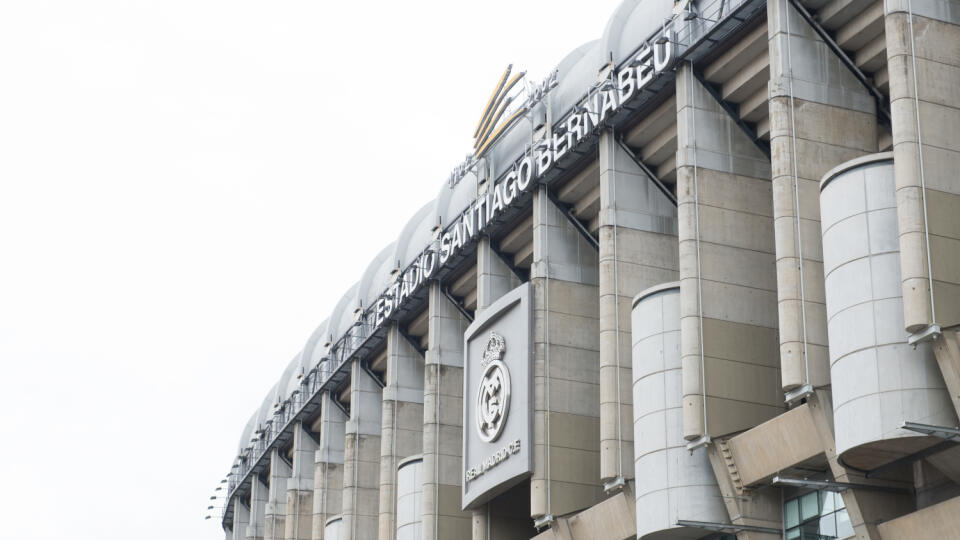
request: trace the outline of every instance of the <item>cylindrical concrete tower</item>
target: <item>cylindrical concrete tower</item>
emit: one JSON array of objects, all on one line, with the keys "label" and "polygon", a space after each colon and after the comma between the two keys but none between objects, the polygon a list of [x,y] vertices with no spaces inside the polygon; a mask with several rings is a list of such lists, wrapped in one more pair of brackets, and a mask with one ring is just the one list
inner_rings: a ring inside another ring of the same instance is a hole
[{"label": "cylindrical concrete tower", "polygon": [[342,529],[342,515],[337,515],[327,520],[325,524],[323,536],[324,540],[340,540]]},{"label": "cylindrical concrete tower", "polygon": [[637,537],[649,539],[682,535],[682,531],[676,526],[677,520],[728,522],[728,516],[705,450],[701,448],[691,453],[686,450],[682,427],[682,394],[680,342],[680,287],[678,281],[649,288],[634,298],[632,314],[632,350],[633,372]]},{"label": "cylindrical concrete tower", "polygon": [[958,422],[930,345],[922,342],[916,349],[907,344],[908,335],[904,328],[893,154],[880,153],[849,161],[828,172],[821,181],[821,222],[834,415],[837,451],[843,464],[863,470],[868,470],[941,441],[899,428],[904,421],[953,426]]},{"label": "cylindrical concrete tower", "polygon": [[396,539],[401,540],[419,540],[422,534],[421,515],[422,489],[422,465],[423,461],[421,455],[416,455],[405,459],[399,463],[397,470],[397,504]]}]

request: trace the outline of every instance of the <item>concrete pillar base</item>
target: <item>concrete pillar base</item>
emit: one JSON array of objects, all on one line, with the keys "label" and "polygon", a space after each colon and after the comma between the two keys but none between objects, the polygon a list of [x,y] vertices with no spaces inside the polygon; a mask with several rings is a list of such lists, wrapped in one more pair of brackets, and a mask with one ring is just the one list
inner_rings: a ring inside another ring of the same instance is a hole
[{"label": "concrete pillar base", "polygon": [[951,328],[942,331],[942,335],[933,344],[933,349],[956,413],[960,418],[960,326]]},{"label": "concrete pillar base", "polygon": [[312,536],[313,520],[313,500],[314,494],[312,490],[305,490],[293,489],[287,491],[287,509],[288,513],[285,520],[285,527],[283,539],[287,540],[311,540]]},{"label": "concrete pillar base", "polygon": [[878,533],[877,539],[888,540],[912,538],[954,538],[960,529],[960,497],[956,497],[946,501],[880,524],[876,529]]},{"label": "concrete pillar base", "polygon": [[537,535],[533,540],[628,540],[636,537],[636,510],[633,493],[626,489],[597,504],[592,507],[573,516],[558,518],[550,529]]}]

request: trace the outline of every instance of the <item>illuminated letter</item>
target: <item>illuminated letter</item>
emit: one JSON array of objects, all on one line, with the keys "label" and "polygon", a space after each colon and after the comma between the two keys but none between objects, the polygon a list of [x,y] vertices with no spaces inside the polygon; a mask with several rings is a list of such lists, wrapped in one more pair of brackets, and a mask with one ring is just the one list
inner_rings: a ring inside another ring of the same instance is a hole
[{"label": "illuminated letter", "polygon": [[530,184],[533,171],[533,165],[530,157],[524,157],[521,161],[518,168],[518,175],[517,186],[521,192],[526,190]]},{"label": "illuminated letter", "polygon": [[449,233],[445,232],[441,237],[440,246],[440,261],[441,265],[446,263],[447,259],[449,258],[451,249],[450,245],[451,241]]},{"label": "illuminated letter", "polygon": [[572,114],[566,123],[567,131],[575,136],[575,137],[577,143],[585,134],[581,132],[581,119],[580,115],[576,114]]},{"label": "illuminated letter", "polygon": [[569,143],[566,132],[565,134],[559,136],[555,133],[553,137],[554,161],[558,161],[564,156],[568,149]]},{"label": "illuminated letter", "polygon": [[636,89],[633,74],[633,68],[629,67],[626,67],[617,74],[618,84],[618,100],[621,105],[631,98],[634,94]]},{"label": "illuminated letter", "polygon": [[652,54],[650,47],[645,45],[638,54],[635,59],[635,61],[638,65],[636,69],[637,73],[637,89],[639,90],[645,87],[652,79],[654,73],[651,65],[650,58]]},{"label": "illuminated letter", "polygon": [[475,228],[474,227],[474,219],[473,221],[474,212],[468,209],[468,211],[462,216],[461,221],[461,226],[463,230],[463,240],[467,241],[473,237]]},{"label": "illuminated letter", "polygon": [[408,279],[406,275],[402,275],[401,280],[402,284],[400,289],[399,298],[398,304],[401,304],[409,295],[410,290],[409,288]]},{"label": "illuminated letter", "polygon": [[608,113],[612,113],[616,111],[617,107],[616,93],[613,90],[603,91],[603,105],[600,114],[600,122],[603,122]]},{"label": "illuminated letter", "polygon": [[669,67],[673,59],[673,50],[672,43],[675,36],[672,30],[666,31],[667,42],[664,44],[656,47],[654,54],[654,68],[657,73],[661,72]]},{"label": "illuminated letter", "polygon": [[389,297],[385,303],[385,308],[384,313],[385,317],[389,317],[393,311],[396,300],[395,287],[388,288],[388,293]]},{"label": "illuminated letter", "polygon": [[584,134],[589,133],[598,124],[599,102],[600,95],[597,92],[587,97],[584,107],[586,111],[582,116],[581,124]]},{"label": "illuminated letter", "polygon": [[548,149],[538,153],[537,160],[537,176],[540,177],[547,171],[552,164],[552,152]]},{"label": "illuminated letter", "polygon": [[453,228],[452,240],[451,245],[451,251],[455,251],[462,247],[463,243],[463,239],[461,233],[461,229],[459,225],[455,225]]},{"label": "illuminated letter", "polygon": [[504,192],[503,201],[505,205],[510,205],[517,195],[516,180],[517,174],[515,171],[511,171],[506,177],[503,183],[503,188]]},{"label": "illuminated letter", "polygon": [[[436,261],[435,255],[433,251],[428,251],[421,256],[421,265],[423,269],[423,273],[424,279],[429,279],[433,273],[436,265],[435,263]],[[429,264],[425,263],[429,260]]]},{"label": "illuminated letter", "polygon": [[381,296],[377,301],[375,305],[376,321],[376,326],[379,327],[382,323],[384,319],[384,300]]},{"label": "illuminated letter", "polygon": [[491,205],[489,209],[489,217],[493,217],[499,212],[503,210],[503,200],[502,185],[495,185],[493,188],[493,196]]},{"label": "illuminated letter", "polygon": [[484,210],[486,206],[487,199],[487,195],[485,194],[477,198],[475,203],[476,207],[477,223],[477,227],[478,231],[482,231],[485,226],[487,221]]}]

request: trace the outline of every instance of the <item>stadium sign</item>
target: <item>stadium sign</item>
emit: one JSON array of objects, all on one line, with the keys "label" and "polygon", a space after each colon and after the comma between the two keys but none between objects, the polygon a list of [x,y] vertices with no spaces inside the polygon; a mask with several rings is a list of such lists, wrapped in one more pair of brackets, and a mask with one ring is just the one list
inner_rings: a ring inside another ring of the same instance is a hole
[{"label": "stadium sign", "polygon": [[[475,237],[521,194],[528,191],[568,153],[577,148],[580,143],[603,126],[605,121],[616,114],[662,72],[672,68],[676,58],[673,35],[667,35],[663,43],[644,44],[632,62],[611,73],[604,83],[592,88],[560,125],[555,125],[550,136],[545,137],[519,159],[502,180],[494,183],[450,224],[446,224],[437,242],[431,243],[385,292],[381,294],[373,307],[375,328],[379,328],[408,298],[429,280],[439,265],[443,265]],[[508,67],[490,99],[475,132],[477,155],[487,150],[502,130],[519,115],[513,113],[503,124],[497,124],[497,118],[505,109],[505,88],[511,87],[522,73],[509,80],[510,71]],[[528,110],[526,104],[517,111]]]},{"label": "stadium sign", "polygon": [[526,478],[533,470],[532,439],[533,419],[532,364],[532,296],[530,283],[524,283],[503,296],[482,312],[464,332],[463,394],[463,440],[462,503],[464,509],[481,504]]}]

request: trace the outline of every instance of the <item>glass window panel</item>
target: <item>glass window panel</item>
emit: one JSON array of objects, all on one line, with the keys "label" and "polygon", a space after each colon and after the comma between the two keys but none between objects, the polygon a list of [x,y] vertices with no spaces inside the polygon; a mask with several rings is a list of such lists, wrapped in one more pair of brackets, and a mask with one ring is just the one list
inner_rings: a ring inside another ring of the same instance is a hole
[{"label": "glass window panel", "polygon": [[820,515],[825,516],[837,510],[836,501],[838,494],[831,491],[821,491],[821,508]]},{"label": "glass window panel", "polygon": [[837,538],[846,538],[854,535],[854,528],[853,528],[846,510],[841,510],[835,514],[837,525]]},{"label": "glass window panel", "polygon": [[820,534],[819,525],[819,519],[816,519],[805,524],[801,525],[801,540],[820,540],[830,538]]},{"label": "glass window panel", "polygon": [[799,523],[799,499],[792,499],[794,500],[787,501],[784,506],[784,510],[785,526],[788,528],[796,527]]},{"label": "glass window panel", "polygon": [[836,497],[837,510],[845,508],[845,503],[841,494],[837,492]]},{"label": "glass window panel", "polygon": [[800,500],[800,508],[801,520],[804,521],[819,516],[819,496],[818,492],[811,492],[802,496]]},{"label": "glass window panel", "polygon": [[796,540],[800,539],[800,531],[799,527],[795,527],[786,531],[785,538],[787,540]]},{"label": "glass window panel", "polygon": [[819,521],[819,533],[824,536],[830,538],[834,538],[837,536],[836,531],[836,518],[835,514],[830,514],[821,517]]}]

